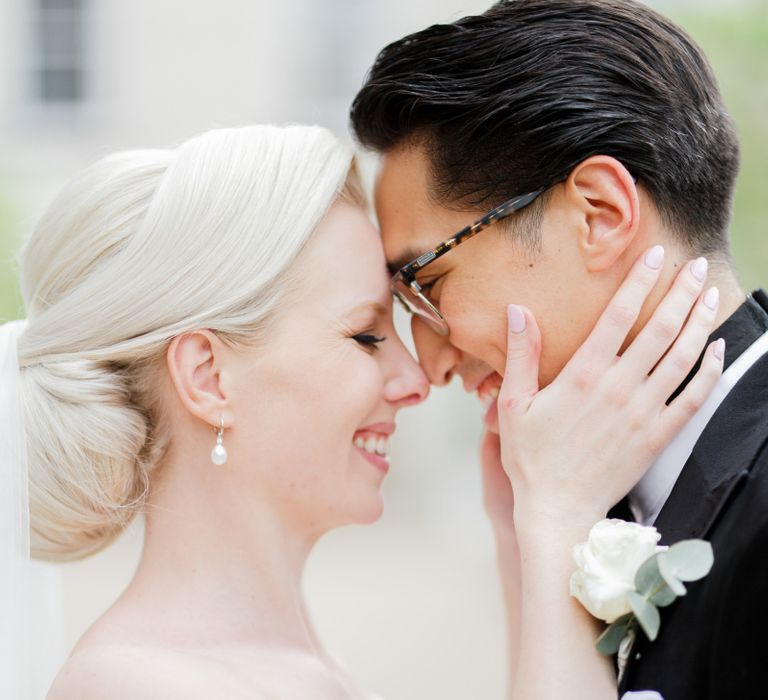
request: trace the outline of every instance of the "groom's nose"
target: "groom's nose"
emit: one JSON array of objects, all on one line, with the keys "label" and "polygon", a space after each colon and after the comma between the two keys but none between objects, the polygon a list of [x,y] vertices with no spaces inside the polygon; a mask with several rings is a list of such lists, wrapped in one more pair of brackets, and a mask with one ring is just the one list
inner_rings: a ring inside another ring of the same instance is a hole
[{"label": "groom's nose", "polygon": [[411,320],[412,333],[419,361],[431,384],[435,386],[446,386],[457,372],[461,358],[461,352],[450,343],[449,337],[439,335],[424,321],[414,314]]}]

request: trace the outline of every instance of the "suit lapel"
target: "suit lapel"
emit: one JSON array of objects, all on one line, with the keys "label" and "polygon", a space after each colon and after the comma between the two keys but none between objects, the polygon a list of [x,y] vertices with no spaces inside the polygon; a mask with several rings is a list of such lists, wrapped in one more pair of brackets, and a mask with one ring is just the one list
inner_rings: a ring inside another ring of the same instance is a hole
[{"label": "suit lapel", "polygon": [[[693,534],[674,537],[684,525],[664,512],[670,508],[691,514],[691,527],[693,522],[708,521],[704,513],[708,513],[714,518],[717,514],[718,505],[737,486],[738,474],[724,474],[724,481],[716,478],[717,483],[712,483],[714,467],[719,475],[722,470],[712,462],[721,445],[710,446],[714,456],[705,452],[705,435],[717,429],[719,409],[705,431],[687,463],[667,503],[654,524],[662,533],[664,542],[690,537],[700,537]],[[727,340],[724,369],[728,368],[757,338],[768,330],[768,295],[762,290],[757,290],[710,336],[708,344],[721,336]],[[610,510],[607,517],[635,521],[629,505],[629,500],[626,496]],[[681,393],[699,369],[701,358],[681,385],[671,396],[668,403]],[[666,527],[675,528],[675,532],[666,532],[661,527],[667,519],[673,520]],[[718,432],[717,440],[728,439],[732,432]]]},{"label": "suit lapel", "polygon": [[703,432],[672,491],[655,524],[662,536],[662,543],[673,543],[682,539],[705,537],[729,497],[745,478],[758,453],[768,438],[768,355],[764,355],[732,389]]},{"label": "suit lapel", "polygon": [[[768,441],[768,355],[764,355],[742,378],[731,391],[715,413],[702,434],[654,525],[662,535],[661,543],[670,545],[684,539],[697,538],[709,539],[718,518],[741,487],[746,484],[749,472],[761,450]],[[624,692],[635,653],[631,653],[619,690]],[[637,640],[634,652],[641,651],[648,641],[641,633]]]},{"label": "suit lapel", "polygon": [[[768,330],[768,306],[763,306],[768,302],[768,298],[762,290],[758,290],[751,295],[736,311],[717,328],[709,338],[707,345],[719,338],[724,338],[726,342],[724,365],[724,371],[734,362],[764,333]],[[703,360],[703,352],[696,364],[681,385],[669,398],[668,403],[672,401],[682,392],[698,371]]]},{"label": "suit lapel", "polygon": [[[654,525],[661,534],[661,544],[671,544],[689,538],[708,538],[720,514],[747,479],[749,471],[761,449],[768,439],[768,355],[763,355],[733,388],[710,420],[695,446]],[[727,337],[725,365],[729,366],[767,328],[768,296],[761,290],[753,295],[710,339]],[[630,656],[619,686],[620,693],[626,689],[634,661],[648,641],[641,633]],[[626,497],[608,515],[633,520]]]}]

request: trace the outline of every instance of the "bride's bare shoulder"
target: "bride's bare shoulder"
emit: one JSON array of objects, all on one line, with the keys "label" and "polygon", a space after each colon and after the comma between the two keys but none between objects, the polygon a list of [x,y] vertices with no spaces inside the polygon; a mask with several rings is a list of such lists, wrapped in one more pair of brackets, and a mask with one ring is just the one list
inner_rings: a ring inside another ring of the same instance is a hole
[{"label": "bride's bare shoulder", "polygon": [[208,700],[212,697],[240,697],[239,689],[231,688],[232,678],[215,664],[199,663],[189,655],[168,650],[126,645],[98,645],[74,652],[57,676],[45,700],[183,700]]}]

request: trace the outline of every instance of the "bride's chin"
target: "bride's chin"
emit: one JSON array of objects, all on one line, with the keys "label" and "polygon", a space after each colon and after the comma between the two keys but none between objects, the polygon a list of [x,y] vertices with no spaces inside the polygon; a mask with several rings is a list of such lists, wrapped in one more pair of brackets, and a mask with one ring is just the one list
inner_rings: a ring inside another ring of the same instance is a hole
[{"label": "bride's chin", "polygon": [[369,525],[378,521],[384,513],[384,501],[383,496],[380,491],[373,495],[364,503],[360,501],[359,506],[353,516],[351,524],[362,525]]}]

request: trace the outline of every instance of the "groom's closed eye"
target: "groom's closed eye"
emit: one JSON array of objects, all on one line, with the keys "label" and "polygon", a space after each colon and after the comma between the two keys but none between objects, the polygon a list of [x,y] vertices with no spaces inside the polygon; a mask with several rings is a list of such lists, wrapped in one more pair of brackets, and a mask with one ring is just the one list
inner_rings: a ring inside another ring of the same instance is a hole
[{"label": "groom's closed eye", "polygon": [[445,276],[443,273],[435,276],[429,277],[424,280],[417,280],[421,288],[423,294],[433,301],[439,296],[438,292],[438,288],[444,280]]},{"label": "groom's closed eye", "polygon": [[436,278],[425,282],[419,281],[419,284],[423,293],[428,295],[428,293],[434,286],[438,278]]}]

